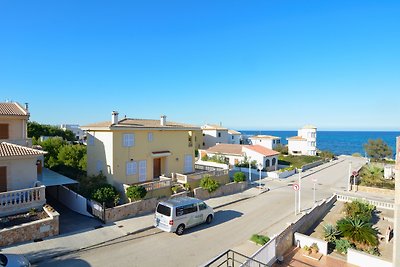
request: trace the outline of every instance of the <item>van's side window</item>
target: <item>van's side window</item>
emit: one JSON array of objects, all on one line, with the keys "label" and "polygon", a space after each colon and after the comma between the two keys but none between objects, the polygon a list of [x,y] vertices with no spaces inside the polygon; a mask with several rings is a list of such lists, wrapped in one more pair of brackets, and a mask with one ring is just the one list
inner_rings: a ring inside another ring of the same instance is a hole
[{"label": "van's side window", "polygon": [[203,202],[202,202],[200,203],[199,204],[199,210],[203,210],[207,209],[207,205]]},{"label": "van's side window", "polygon": [[189,204],[191,205],[187,205],[179,207],[176,208],[176,216],[181,216],[187,214],[192,213],[197,211],[197,205],[195,204]]}]

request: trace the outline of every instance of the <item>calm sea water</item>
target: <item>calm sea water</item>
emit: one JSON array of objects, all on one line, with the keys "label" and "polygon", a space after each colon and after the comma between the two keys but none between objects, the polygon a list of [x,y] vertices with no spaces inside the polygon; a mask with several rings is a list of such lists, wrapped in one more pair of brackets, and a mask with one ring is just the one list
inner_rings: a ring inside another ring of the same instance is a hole
[{"label": "calm sea water", "polygon": [[[395,152],[396,141],[396,137],[400,136],[400,132],[382,132],[374,131],[376,132],[358,131],[317,131],[317,148],[321,150],[327,150],[331,151],[337,155],[345,154],[350,155],[357,152],[364,156],[365,152],[363,148],[363,144],[367,143],[369,139],[375,139],[380,138],[384,141],[391,147],[393,152]],[[286,137],[297,136],[297,131],[240,131],[246,135],[256,135],[260,134],[277,136],[282,138],[282,143],[287,144]]]}]

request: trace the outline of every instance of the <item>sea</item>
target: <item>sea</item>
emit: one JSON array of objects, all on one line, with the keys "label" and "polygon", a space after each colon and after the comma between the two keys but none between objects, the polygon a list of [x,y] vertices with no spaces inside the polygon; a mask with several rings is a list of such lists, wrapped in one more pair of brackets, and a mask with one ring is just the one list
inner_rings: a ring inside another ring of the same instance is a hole
[{"label": "sea", "polygon": [[[392,148],[393,153],[395,153],[396,143],[396,137],[400,136],[400,132],[382,131],[317,131],[317,148],[320,150],[328,150],[337,155],[350,155],[354,153],[359,153],[363,156],[365,155],[365,151],[363,145],[368,142],[369,139],[375,139],[380,138]],[[287,144],[286,138],[298,135],[296,131],[268,131],[246,130],[241,131],[241,133],[247,136],[260,135],[271,135],[281,137],[281,141],[283,144]]]}]

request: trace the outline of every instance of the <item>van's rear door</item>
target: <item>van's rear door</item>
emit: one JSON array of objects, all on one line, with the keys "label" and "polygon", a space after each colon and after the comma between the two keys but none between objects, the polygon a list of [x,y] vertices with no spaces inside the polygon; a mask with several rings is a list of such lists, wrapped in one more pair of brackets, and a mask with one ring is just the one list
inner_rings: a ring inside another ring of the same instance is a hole
[{"label": "van's rear door", "polygon": [[171,207],[167,206],[162,203],[159,203],[157,206],[155,217],[155,226],[160,228],[163,229],[170,228],[170,227],[169,223],[172,218],[171,217]]}]

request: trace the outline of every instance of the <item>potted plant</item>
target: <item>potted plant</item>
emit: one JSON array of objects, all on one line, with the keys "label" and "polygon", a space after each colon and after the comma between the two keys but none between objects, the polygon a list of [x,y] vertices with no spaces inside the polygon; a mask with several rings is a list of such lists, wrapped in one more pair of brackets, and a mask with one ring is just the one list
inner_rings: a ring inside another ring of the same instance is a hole
[{"label": "potted plant", "polygon": [[314,253],[318,253],[319,251],[319,249],[317,243],[313,243],[310,247],[311,251]]},{"label": "potted plant", "polygon": [[311,248],[309,246],[305,245],[304,247],[303,245],[303,251],[304,249],[305,253],[309,255],[311,252]]}]

